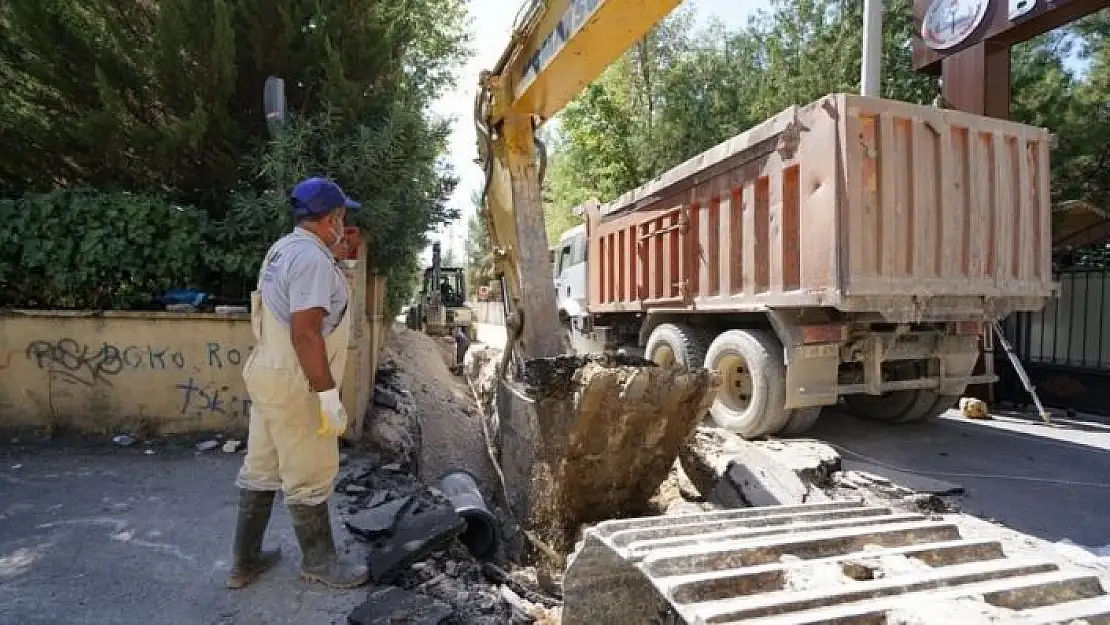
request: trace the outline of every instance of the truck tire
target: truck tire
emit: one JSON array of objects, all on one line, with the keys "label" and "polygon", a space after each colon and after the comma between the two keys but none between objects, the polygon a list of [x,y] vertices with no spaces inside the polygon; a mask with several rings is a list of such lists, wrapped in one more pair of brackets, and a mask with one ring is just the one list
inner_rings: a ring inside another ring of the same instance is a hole
[{"label": "truck tire", "polygon": [[878,396],[862,394],[844,396],[845,402],[850,411],[857,416],[868,420],[891,423],[898,423],[913,419],[915,415],[923,415],[932,406],[936,399],[935,394],[927,390],[902,390],[889,392]]},{"label": "truck tire", "polygon": [[[920,422],[932,419],[947,411],[959,399],[959,395],[939,395],[934,389],[918,389],[885,393],[879,396],[863,395],[850,395],[845,398],[845,402],[851,411],[858,416],[871,420],[899,424]],[[898,373],[900,379],[907,379],[924,374],[920,366],[904,363]]]},{"label": "truck tire", "polygon": [[729,330],[714,338],[706,354],[705,367],[720,374],[722,378],[722,385],[710,410],[711,418],[715,425],[731,431],[745,438],[754,438],[778,433],[786,426],[791,415],[785,408],[785,368],[782,345],[771,333],[761,330]]},{"label": "truck tire", "polygon": [[921,393],[930,395],[933,399],[932,403],[926,408],[904,414],[896,423],[912,423],[932,420],[946,412],[958,402],[960,395],[939,395],[935,391],[929,390]]},{"label": "truck tire", "polygon": [[780,433],[788,435],[795,435],[802,434],[810,430],[820,417],[823,407],[819,406],[817,407],[812,407],[788,410],[788,421]]},{"label": "truck tire", "polygon": [[562,321],[561,330],[565,344],[569,354],[575,354],[577,353],[574,347],[574,335],[569,318]]},{"label": "truck tire", "polygon": [[704,335],[691,327],[681,324],[661,324],[652,331],[645,346],[644,357],[661,366],[672,364],[685,368],[700,366],[705,360],[706,356]]}]

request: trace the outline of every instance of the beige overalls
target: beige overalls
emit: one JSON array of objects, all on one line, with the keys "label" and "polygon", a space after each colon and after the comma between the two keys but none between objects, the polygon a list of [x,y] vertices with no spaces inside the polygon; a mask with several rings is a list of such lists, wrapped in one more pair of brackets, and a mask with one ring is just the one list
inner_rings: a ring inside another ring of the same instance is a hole
[{"label": "beige overalls", "polygon": [[[251,403],[247,452],[236,482],[240,488],[259,491],[283,490],[286,503],[310,506],[325,502],[332,491],[338,471],[338,441],[334,434],[317,434],[321,424],[321,411],[317,394],[311,390],[292,343],[290,329],[279,322],[261,297],[261,278],[274,255],[286,246],[275,246],[268,254],[259,272],[259,281],[251,296],[251,322],[256,344],[244,366],[243,375]],[[332,376],[338,388],[343,378],[350,334],[349,298],[348,305],[334,331],[324,339]],[[332,255],[318,238],[305,234],[326,253]],[[337,265],[334,270],[339,273],[346,289],[346,279]]]}]

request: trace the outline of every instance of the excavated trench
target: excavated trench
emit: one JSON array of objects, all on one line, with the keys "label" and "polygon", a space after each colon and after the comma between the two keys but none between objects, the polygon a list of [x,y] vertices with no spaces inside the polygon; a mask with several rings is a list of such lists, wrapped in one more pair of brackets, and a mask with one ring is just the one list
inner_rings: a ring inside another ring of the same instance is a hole
[{"label": "excavated trench", "polygon": [[524,551],[524,559],[536,559],[553,568],[561,568],[585,524],[652,513],[649,501],[666,479],[682,446],[690,437],[712,398],[713,375],[706,371],[691,372],[657,366],[640,358],[623,355],[567,355],[530,361],[523,366],[523,384],[501,381],[481,369],[496,366],[496,359],[484,358],[485,364],[467,367],[476,383],[476,395],[487,404],[487,426],[504,482],[504,496],[530,544]]}]

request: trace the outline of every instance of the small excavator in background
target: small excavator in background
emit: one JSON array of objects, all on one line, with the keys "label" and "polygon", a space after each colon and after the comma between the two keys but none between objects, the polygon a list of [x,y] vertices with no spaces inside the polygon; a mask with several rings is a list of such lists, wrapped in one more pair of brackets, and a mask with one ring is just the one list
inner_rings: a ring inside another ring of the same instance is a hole
[{"label": "small excavator in background", "polygon": [[406,317],[406,326],[410,329],[424,332],[430,336],[453,336],[461,332],[468,342],[476,341],[475,314],[467,302],[466,276],[464,268],[442,266],[441,249],[440,242],[435,242],[432,247],[432,265],[424,270],[421,290],[417,296],[417,300],[408,310]]}]

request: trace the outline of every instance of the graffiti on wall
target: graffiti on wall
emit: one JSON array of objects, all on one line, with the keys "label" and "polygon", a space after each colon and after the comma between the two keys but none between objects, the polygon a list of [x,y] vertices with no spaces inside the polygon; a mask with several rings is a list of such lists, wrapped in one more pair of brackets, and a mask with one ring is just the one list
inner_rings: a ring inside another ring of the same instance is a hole
[{"label": "graffiti on wall", "polygon": [[253,347],[243,348],[226,346],[216,342],[208,342],[186,350],[172,346],[122,345],[111,343],[87,344],[71,338],[62,338],[53,340],[40,339],[29,342],[24,355],[37,369],[48,374],[52,382],[63,382],[62,388],[51,388],[51,394],[62,391],[67,384],[88,388],[113,386],[113,382],[123,375],[182,372],[170,385],[179,395],[179,415],[192,417],[211,416],[237,419],[249,417],[251,401],[240,385],[232,383],[227,378],[238,379],[238,373]]},{"label": "graffiti on wall", "polygon": [[233,418],[245,418],[249,416],[251,401],[245,393],[241,396],[235,394],[229,386],[216,383],[203,384],[191,376],[188,380],[177,384],[176,389],[181,392],[180,414],[185,415],[193,411],[218,415]]},{"label": "graffiti on wall", "polygon": [[117,345],[105,342],[97,346],[81,343],[69,337],[55,340],[35,340],[30,342],[25,351],[26,357],[40,370],[49,372],[55,378],[76,384],[90,387],[100,384],[111,386],[113,378],[128,371],[151,371],[184,370],[188,367],[206,367],[218,369],[240,366],[250,349],[242,350],[212,342],[207,343],[205,353],[199,362],[190,363],[182,350],[166,346]]}]

